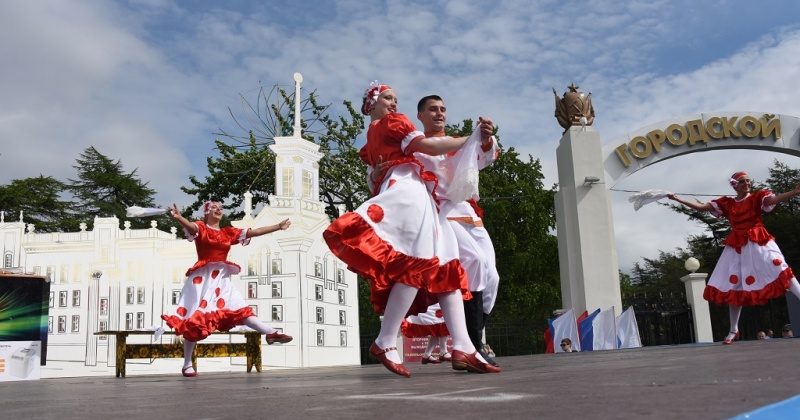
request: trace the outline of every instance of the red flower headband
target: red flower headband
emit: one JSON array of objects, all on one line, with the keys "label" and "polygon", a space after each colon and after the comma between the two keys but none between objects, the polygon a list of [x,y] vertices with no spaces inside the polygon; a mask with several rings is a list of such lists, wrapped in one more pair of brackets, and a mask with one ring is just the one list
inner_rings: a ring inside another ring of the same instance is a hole
[{"label": "red flower headband", "polygon": [[215,204],[220,205],[220,203],[215,201],[206,201],[208,202],[204,203],[203,209],[204,217],[208,215],[211,211],[211,206]]},{"label": "red flower headband", "polygon": [[369,115],[371,109],[375,104],[380,94],[385,91],[391,89],[391,87],[387,85],[382,85],[375,79],[367,88],[363,96],[364,104],[362,110],[365,115]]}]

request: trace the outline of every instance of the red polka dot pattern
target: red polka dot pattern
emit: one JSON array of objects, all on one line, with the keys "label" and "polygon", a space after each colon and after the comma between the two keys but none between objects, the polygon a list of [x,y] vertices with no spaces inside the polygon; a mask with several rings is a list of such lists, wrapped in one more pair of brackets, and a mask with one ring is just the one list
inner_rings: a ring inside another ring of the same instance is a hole
[{"label": "red polka dot pattern", "polygon": [[211,277],[214,279],[216,279],[220,272],[220,270],[214,270],[213,272],[212,270]]},{"label": "red polka dot pattern", "polygon": [[367,210],[367,214],[370,219],[375,223],[379,223],[383,220],[384,216],[384,212],[382,208],[375,204],[371,204]]},{"label": "red polka dot pattern", "polygon": [[779,266],[784,262],[780,259],[774,259],[773,261],[773,265],[778,266]]},{"label": "red polka dot pattern", "polygon": [[738,278],[739,277],[735,275],[731,275],[729,281],[732,284],[737,284],[739,282]]},{"label": "red polka dot pattern", "polygon": [[216,304],[217,308],[219,308],[220,309],[225,307],[225,300],[221,298],[217,300]]},{"label": "red polka dot pattern", "polygon": [[389,182],[387,189],[393,186],[396,182],[396,180],[395,179],[391,179]]},{"label": "red polka dot pattern", "polygon": [[216,288],[215,290],[215,294],[216,296],[220,296],[221,290],[220,288]]},{"label": "red polka dot pattern", "polygon": [[745,280],[745,282],[747,285],[751,285],[755,283],[756,280],[755,280],[754,276],[748,276]]},{"label": "red polka dot pattern", "polygon": [[441,310],[436,310],[435,315],[438,318],[442,318],[443,316],[443,314]]},{"label": "red polka dot pattern", "polygon": [[204,298],[200,303],[199,306],[200,308],[205,309],[207,307],[208,303]]},{"label": "red polka dot pattern", "polygon": [[187,310],[185,307],[178,307],[176,312],[177,312],[179,316],[184,317],[185,317],[188,311]]},{"label": "red polka dot pattern", "polygon": [[192,279],[193,284],[201,284],[203,279],[202,278],[201,276],[197,276]]}]

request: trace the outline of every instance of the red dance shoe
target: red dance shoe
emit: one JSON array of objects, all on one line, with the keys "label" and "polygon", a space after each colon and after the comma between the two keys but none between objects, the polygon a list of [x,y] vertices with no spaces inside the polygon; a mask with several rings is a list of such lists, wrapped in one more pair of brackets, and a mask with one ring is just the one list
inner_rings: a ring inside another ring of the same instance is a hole
[{"label": "red dance shoe", "polygon": [[462,351],[456,350],[452,350],[452,366],[454,370],[465,370],[476,373],[497,373],[501,371],[501,367],[495,367],[490,364],[482,362],[477,358],[477,351],[469,355]]},{"label": "red dance shoe", "polygon": [[387,369],[396,374],[401,376],[410,377],[412,373],[406,369],[402,364],[395,363],[387,358],[385,353],[392,350],[396,350],[396,347],[392,347],[384,349],[381,349],[373,342],[369,350],[370,357],[384,365]]},{"label": "red dance shoe", "polygon": [[188,369],[193,369],[193,367],[191,366],[186,367],[182,368],[182,375],[185,377],[194,377],[198,376],[197,372],[193,370],[194,371],[186,373]]},{"label": "red dance shoe", "polygon": [[445,352],[445,353],[440,355],[440,359],[444,362],[451,362],[452,360],[452,354],[449,352]]},{"label": "red dance shoe", "polygon": [[438,364],[442,363],[442,360],[437,356],[432,356],[434,355],[428,356],[424,356],[423,354],[421,361],[422,364]]},{"label": "red dance shoe", "polygon": [[293,337],[278,332],[274,332],[276,333],[268,334],[265,336],[267,344],[271,345],[275,343],[287,343],[292,341]]},{"label": "red dance shoe", "polygon": [[741,332],[738,331],[734,332],[729,332],[728,336],[723,340],[723,344],[731,344],[740,337],[740,333]]}]

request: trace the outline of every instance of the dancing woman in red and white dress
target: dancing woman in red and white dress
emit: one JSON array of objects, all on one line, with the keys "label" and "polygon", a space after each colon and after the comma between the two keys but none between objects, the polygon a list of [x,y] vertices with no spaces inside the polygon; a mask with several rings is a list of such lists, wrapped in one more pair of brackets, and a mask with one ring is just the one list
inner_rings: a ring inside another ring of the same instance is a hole
[{"label": "dancing woman in red and white dress", "polygon": [[244,230],[232,227],[220,228],[219,224],[223,214],[221,204],[209,201],[204,204],[204,221],[191,222],[181,215],[175,204],[167,209],[169,214],[180,223],[188,240],[195,243],[198,259],[194,266],[187,271],[187,279],[182,289],[178,303],[177,315],[162,315],[168,326],[174,329],[176,334],[184,336],[184,365],[182,371],[184,376],[191,377],[198,376],[192,365],[192,355],[197,341],[203,340],[216,330],[227,331],[238,325],[245,325],[266,335],[267,344],[291,342],[292,337],[278,332],[258,319],[233,285],[230,276],[240,273],[240,266],[227,260],[231,245],[237,244],[248,245],[251,238],[286,229],[292,224],[288,219],[282,220],[279,224]]},{"label": "dancing woman in red and white dress", "polygon": [[[448,351],[447,344],[450,334],[445,323],[439,303],[430,306],[426,312],[409,316],[403,320],[401,327],[401,332],[405,337],[412,338],[419,338],[428,337],[428,343],[421,359],[421,364],[436,364],[452,361],[452,354]],[[437,356],[433,356],[433,351],[438,344],[440,351]]]},{"label": "dancing woman in red and white dress", "polygon": [[371,301],[376,312],[384,314],[380,333],[370,348],[370,355],[394,373],[407,377],[412,374],[403,366],[396,348],[397,333],[405,316],[425,312],[430,305],[439,302],[448,328],[453,338],[453,369],[477,372],[500,372],[499,368],[490,365],[478,355],[467,334],[463,305],[463,298],[471,298],[465,273],[458,260],[458,249],[454,233],[444,217],[439,214],[434,194],[437,177],[426,170],[414,156],[415,151],[435,156],[460,149],[467,137],[450,137],[433,141],[417,130],[407,117],[397,112],[397,96],[389,86],[373,82],[367,89],[363,98],[362,113],[371,117],[366,144],[360,153],[363,161],[372,167],[381,162],[387,162],[388,169],[377,181],[377,193],[353,212],[342,215],[327,228],[323,236],[332,252],[347,264],[349,269],[365,277],[370,283]]},{"label": "dancing woman in red and white dress", "polygon": [[722,197],[707,203],[701,203],[684,200],[670,193],[669,198],[698,211],[707,211],[717,216],[723,216],[729,220],[732,231],[723,242],[725,247],[704,291],[704,299],[719,305],[728,304],[730,313],[730,331],[722,343],[730,344],[739,337],[738,322],[742,306],[753,306],[765,304],[769,299],[783,296],[788,290],[800,299],[800,285],[773,238],[765,228],[762,221],[762,213],[772,211],[776,205],[800,193],[800,184],[790,191],[776,195],[766,189],[750,193],[751,182],[746,172],[738,172],[731,176],[729,183],[737,192],[736,198]]}]

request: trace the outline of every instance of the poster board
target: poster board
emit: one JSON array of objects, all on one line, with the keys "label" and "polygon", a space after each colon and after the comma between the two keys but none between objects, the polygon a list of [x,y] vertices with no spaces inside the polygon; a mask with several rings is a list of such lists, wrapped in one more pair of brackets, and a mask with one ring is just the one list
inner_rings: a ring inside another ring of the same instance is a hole
[{"label": "poster board", "polygon": [[[0,354],[11,351],[4,357],[8,369],[9,356],[16,355],[13,359],[29,364],[32,356],[37,358],[39,366],[45,365],[47,348],[50,289],[50,284],[46,277],[36,275],[8,274],[0,273],[0,347]],[[32,346],[32,342],[38,342],[37,346]],[[24,350],[16,351],[20,349],[31,349],[28,351]]]}]

